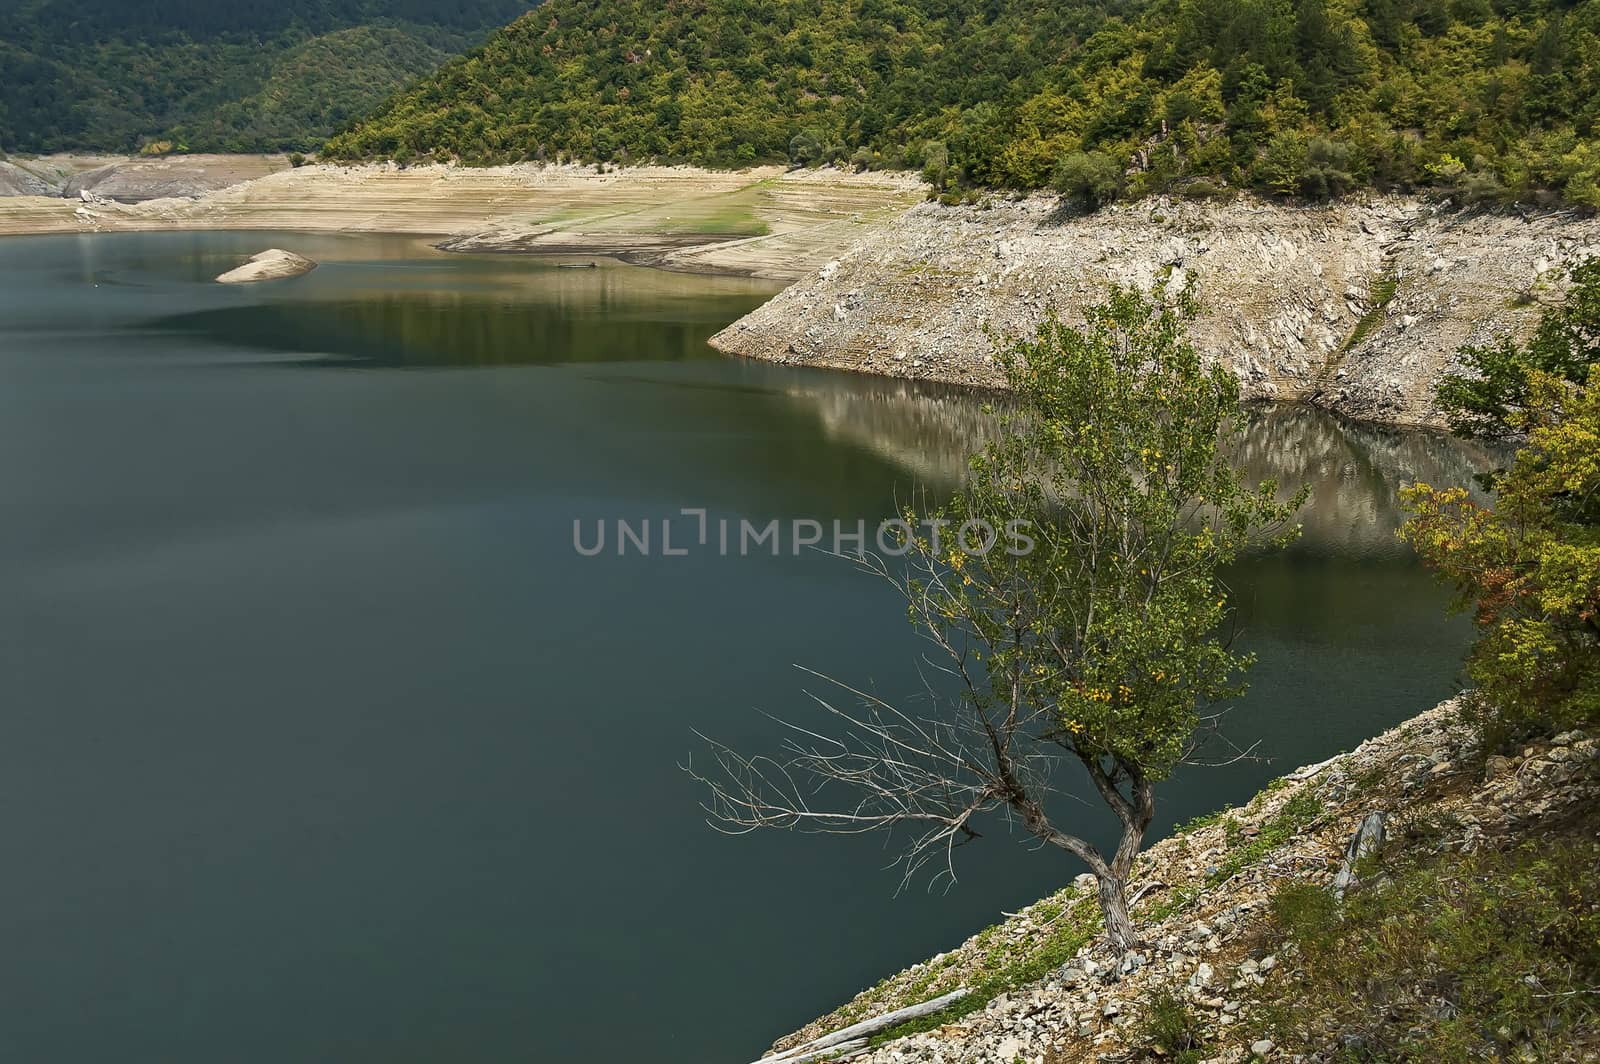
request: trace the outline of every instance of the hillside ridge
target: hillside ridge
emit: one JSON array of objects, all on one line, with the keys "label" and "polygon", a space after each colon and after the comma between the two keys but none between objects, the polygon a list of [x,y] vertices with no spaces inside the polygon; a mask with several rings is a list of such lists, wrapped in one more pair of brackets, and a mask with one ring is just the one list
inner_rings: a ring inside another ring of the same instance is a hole
[{"label": "hillside ridge", "polygon": [[1592,138],[1600,97],[1600,0],[1440,4],[1424,0],[1153,0],[1146,2],[1002,0],[978,6],[946,0],[773,0],[755,19],[747,0],[703,0],[695,5],[641,0],[552,0],[493,35],[482,47],[403,90],[369,118],[328,141],[327,154],[339,158],[453,159],[479,164],[562,158],[604,163],[652,160],[727,167],[774,160],[922,170],[947,198],[977,187],[1033,189],[1053,184],[1090,203],[1166,192],[1205,198],[1231,187],[1319,200],[1358,188],[1440,188],[1476,201],[1555,197],[1600,208],[1600,154]]}]

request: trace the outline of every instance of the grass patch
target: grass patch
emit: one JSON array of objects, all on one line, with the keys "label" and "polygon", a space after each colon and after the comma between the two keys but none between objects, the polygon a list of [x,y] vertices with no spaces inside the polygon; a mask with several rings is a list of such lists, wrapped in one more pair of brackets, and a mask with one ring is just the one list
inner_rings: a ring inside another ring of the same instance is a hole
[{"label": "grass patch", "polygon": [[1356,347],[1375,331],[1382,323],[1388,305],[1393,301],[1398,289],[1399,280],[1397,274],[1385,273],[1372,283],[1369,295],[1370,308],[1357,324],[1350,336],[1340,348],[1341,355]]},{"label": "grass patch", "polygon": [[1278,813],[1268,820],[1254,837],[1247,837],[1235,819],[1230,817],[1225,822],[1228,826],[1227,840],[1229,851],[1215,870],[1207,876],[1207,886],[1216,886],[1306,831],[1323,813],[1322,802],[1309,792],[1304,792],[1289,799]]},{"label": "grass patch", "polygon": [[1182,837],[1189,836],[1216,824],[1221,823],[1227,814],[1226,809],[1198,816],[1178,826],[1174,832],[1174,837]]},{"label": "grass patch", "polygon": [[1256,1012],[1280,1046],[1293,1053],[1342,1044],[1349,1060],[1397,1061],[1558,1060],[1574,1045],[1574,1034],[1593,1039],[1600,1014],[1600,844],[1591,838],[1542,838],[1510,852],[1433,853],[1381,863],[1371,886],[1351,895],[1342,909],[1324,892],[1300,883],[1279,891],[1271,904],[1269,930],[1298,947],[1303,981],[1275,987]]},{"label": "grass patch", "polygon": [[1180,1064],[1196,1064],[1206,1056],[1206,1043],[1203,1036],[1204,1024],[1180,993],[1169,986],[1160,986],[1153,990],[1145,1002],[1144,1014],[1135,1031],[1136,1038],[1145,1050],[1153,1056]]},{"label": "grass patch", "polygon": [[[877,1034],[869,1044],[876,1046],[910,1035],[936,1029],[978,1011],[997,997],[1044,978],[1051,971],[1066,963],[1101,932],[1102,919],[1097,900],[1091,896],[1064,904],[1045,935],[1032,939],[1011,940],[1003,937],[998,927],[992,927],[979,934],[975,942],[984,952],[975,970],[967,972],[966,982],[972,992],[943,1011]],[[928,997],[929,984],[920,995],[904,994],[906,1006]]]}]

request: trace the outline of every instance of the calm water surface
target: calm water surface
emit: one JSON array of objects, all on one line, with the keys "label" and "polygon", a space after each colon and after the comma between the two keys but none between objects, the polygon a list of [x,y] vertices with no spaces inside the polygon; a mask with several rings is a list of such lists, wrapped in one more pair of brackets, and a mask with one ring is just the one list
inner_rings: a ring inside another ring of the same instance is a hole
[{"label": "calm water surface", "polygon": [[[892,693],[916,692],[915,642],[890,591],[825,557],[576,558],[572,520],[665,518],[690,505],[732,518],[877,518],[916,483],[948,486],[981,419],[972,400],[935,389],[723,360],[703,340],[771,293],[765,282],[689,277],[618,266],[571,272],[534,259],[446,257],[410,240],[235,233],[84,236],[0,240],[0,842],[0,1059],[58,1064],[216,1064],[597,1061],[733,1064],[882,975],[945,947],[1081,871],[1062,859],[990,838],[950,894],[900,896],[874,842],[780,836],[728,840],[705,828],[679,762],[694,750],[693,727],[756,750],[777,738],[760,711],[805,713],[798,662]],[[1245,639],[1261,661],[1230,729],[1274,759],[1175,780],[1158,828],[1247,797],[1269,778],[1345,747],[1453,692],[1466,631],[1439,618],[1443,597],[1393,541],[1395,486],[1408,477],[1460,482],[1483,457],[1439,436],[1353,427],[1302,410],[1262,414],[1243,457],[1254,470],[1316,485],[1306,539],[1290,553],[1235,573]],[[325,263],[306,278],[228,289],[208,278],[269,245],[303,252]]]}]

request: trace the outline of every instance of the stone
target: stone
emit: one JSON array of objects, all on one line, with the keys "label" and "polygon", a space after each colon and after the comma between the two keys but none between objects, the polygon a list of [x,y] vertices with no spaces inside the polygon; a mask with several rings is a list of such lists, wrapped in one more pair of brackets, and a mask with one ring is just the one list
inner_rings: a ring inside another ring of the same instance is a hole
[{"label": "stone", "polygon": [[1276,1047],[1274,1042],[1269,1039],[1262,1039],[1252,1043],[1250,1049],[1251,1053],[1256,1056],[1264,1058],[1270,1055]]},{"label": "stone", "polygon": [[1333,894],[1342,900],[1347,890],[1358,882],[1353,867],[1362,860],[1374,854],[1382,847],[1385,837],[1386,813],[1374,811],[1366,815],[1347,845],[1343,861],[1333,883]]}]

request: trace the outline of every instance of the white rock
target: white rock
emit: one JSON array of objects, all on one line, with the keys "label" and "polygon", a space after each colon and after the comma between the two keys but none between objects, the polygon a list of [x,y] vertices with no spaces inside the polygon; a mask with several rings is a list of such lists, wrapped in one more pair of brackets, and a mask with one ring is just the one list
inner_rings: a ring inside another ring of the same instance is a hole
[{"label": "white rock", "polygon": [[241,284],[288,278],[308,273],[319,265],[314,261],[294,253],[280,249],[270,249],[253,256],[246,264],[217,276],[216,281],[225,284]]}]

